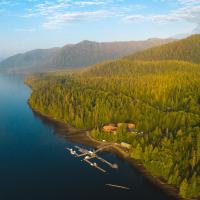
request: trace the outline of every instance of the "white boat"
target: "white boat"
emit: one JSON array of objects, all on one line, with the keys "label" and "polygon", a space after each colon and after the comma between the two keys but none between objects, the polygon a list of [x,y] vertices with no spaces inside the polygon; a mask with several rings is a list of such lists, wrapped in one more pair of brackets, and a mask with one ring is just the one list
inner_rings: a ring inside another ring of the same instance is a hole
[{"label": "white boat", "polygon": [[76,153],[76,151],[73,151],[71,148],[70,153],[73,155],[77,154]]}]

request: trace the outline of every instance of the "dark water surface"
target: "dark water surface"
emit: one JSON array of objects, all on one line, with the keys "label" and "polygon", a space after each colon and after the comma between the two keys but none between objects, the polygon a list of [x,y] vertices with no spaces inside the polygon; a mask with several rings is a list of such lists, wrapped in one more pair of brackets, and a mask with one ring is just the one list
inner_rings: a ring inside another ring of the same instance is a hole
[{"label": "dark water surface", "polygon": [[[93,199],[97,200],[102,199],[117,199],[123,200],[127,199],[138,200],[167,200],[172,199],[162,192],[162,191],[151,184],[135,170],[125,162],[108,153],[104,153],[103,157],[119,165],[119,170],[113,170],[103,166],[108,172],[104,174],[92,168],[78,159],[73,157],[63,150],[65,146],[71,147],[75,144],[70,143],[54,132],[53,126],[43,123],[41,119],[33,114],[27,103],[30,92],[29,88],[23,84],[23,79],[18,76],[4,75],[0,74],[0,200],[63,200],[72,199],[76,200],[87,199]],[[104,185],[107,183],[123,185],[131,187],[131,191],[126,191],[118,189],[109,188]]]}]

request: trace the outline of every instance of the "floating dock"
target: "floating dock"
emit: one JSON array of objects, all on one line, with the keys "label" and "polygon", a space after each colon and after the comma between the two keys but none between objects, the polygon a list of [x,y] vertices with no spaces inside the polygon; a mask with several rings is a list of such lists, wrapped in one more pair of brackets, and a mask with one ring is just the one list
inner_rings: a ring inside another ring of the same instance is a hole
[{"label": "floating dock", "polygon": [[78,146],[75,146],[75,147],[79,153],[78,153],[74,150],[71,148],[66,147],[65,149],[69,151],[71,155],[75,156],[76,157],[84,157],[83,161],[84,161],[91,166],[99,170],[104,173],[107,171],[105,170],[99,166],[95,162],[91,162],[91,159],[95,159],[95,158],[102,162],[103,163],[107,164],[110,167],[114,169],[118,169],[118,165],[117,164],[113,164],[101,157],[97,155],[97,152],[101,151],[104,148],[106,148],[106,146],[98,149],[96,151],[92,150],[92,151],[86,149]]},{"label": "floating dock", "polygon": [[130,190],[130,188],[128,187],[118,185],[110,184],[106,184],[106,186],[117,188],[126,190]]},{"label": "floating dock", "polygon": [[85,162],[89,164],[90,164],[90,166],[94,167],[101,171],[101,172],[105,173],[106,171],[100,167],[95,163],[90,162],[89,159],[84,159]]}]

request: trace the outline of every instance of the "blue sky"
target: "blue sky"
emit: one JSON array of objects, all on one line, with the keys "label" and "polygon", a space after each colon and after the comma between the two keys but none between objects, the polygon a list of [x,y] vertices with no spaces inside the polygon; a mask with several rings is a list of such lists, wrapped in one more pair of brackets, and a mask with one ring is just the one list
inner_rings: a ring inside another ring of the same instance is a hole
[{"label": "blue sky", "polygon": [[82,40],[104,41],[141,40],[154,37],[161,37],[163,38],[179,34],[186,33],[199,32],[200,28],[200,0],[50,0],[0,0],[0,57],[5,57],[17,53],[37,48],[47,48],[57,46],[62,46],[68,43],[76,43]]}]

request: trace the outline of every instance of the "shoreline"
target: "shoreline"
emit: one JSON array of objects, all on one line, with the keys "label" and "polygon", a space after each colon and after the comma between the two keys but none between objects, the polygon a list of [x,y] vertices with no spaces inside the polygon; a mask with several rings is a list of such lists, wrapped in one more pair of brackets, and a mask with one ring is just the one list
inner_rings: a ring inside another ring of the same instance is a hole
[{"label": "shoreline", "polygon": [[[42,113],[32,108],[28,101],[29,105],[34,114],[42,120],[44,122],[54,127],[55,133],[59,134],[61,136],[65,139],[71,142],[77,143],[89,146],[96,149],[98,148],[98,146],[106,143],[95,139],[89,134],[89,130],[75,128],[57,119]],[[119,158],[125,160],[129,165],[135,169],[152,184],[163,191],[166,195],[174,199],[181,200],[191,200],[193,199],[183,198],[178,194],[178,189],[166,183],[159,179],[159,177],[156,177],[152,175],[148,171],[139,161],[135,160],[128,155],[123,149],[117,146],[113,145],[112,147],[109,147],[103,150],[105,152],[109,152],[113,154]]]}]

